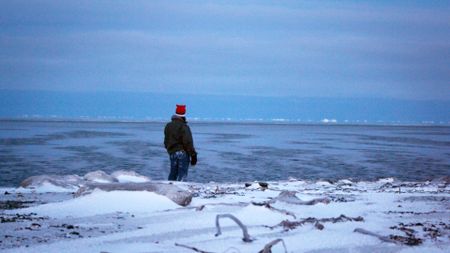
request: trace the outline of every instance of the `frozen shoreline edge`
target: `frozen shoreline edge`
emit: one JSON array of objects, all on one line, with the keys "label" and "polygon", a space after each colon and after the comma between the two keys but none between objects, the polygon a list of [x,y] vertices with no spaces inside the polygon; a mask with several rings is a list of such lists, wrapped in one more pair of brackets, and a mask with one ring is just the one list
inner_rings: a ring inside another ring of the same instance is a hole
[{"label": "frozen shoreline edge", "polygon": [[[30,209],[3,211],[2,219],[18,219],[15,223],[0,223],[3,228],[0,237],[9,236],[4,241],[5,252],[58,252],[72,245],[89,252],[126,252],[128,248],[136,252],[185,252],[176,244],[185,245],[207,251],[221,253],[232,245],[241,252],[256,252],[270,241],[283,239],[289,252],[331,252],[350,248],[355,252],[379,251],[396,252],[445,252],[450,248],[449,225],[445,221],[449,214],[448,205],[450,198],[450,188],[446,182],[402,182],[390,178],[371,182],[353,182],[349,180],[341,180],[337,182],[292,180],[288,181],[267,181],[266,185],[253,182],[249,185],[242,184],[153,181],[158,183],[175,185],[193,192],[193,200],[187,207],[175,206],[150,192],[97,191],[74,199],[72,192],[41,192],[37,189],[23,189],[13,188],[8,195],[2,195],[0,199],[13,198],[20,195],[22,200],[31,199],[40,200],[45,203],[36,202]],[[224,219],[224,236],[214,237],[214,217],[228,212],[240,219],[248,228],[250,236],[258,240],[249,243],[242,243],[240,229]],[[30,248],[14,246],[14,240],[25,240]],[[418,247],[388,242],[394,238],[405,243],[418,244]],[[292,192],[285,195],[287,202],[274,200],[280,198],[283,191]],[[386,243],[370,233],[383,237],[390,235]],[[435,239],[429,238],[431,231],[438,231]],[[329,200],[322,202],[309,201],[323,197]],[[352,231],[369,231],[369,235],[356,233]],[[274,247],[273,252],[282,252],[279,245]],[[31,211],[37,215],[26,216]],[[38,234],[43,230],[47,236]],[[141,242],[139,238],[150,238]],[[302,205],[306,201],[312,205]],[[97,204],[104,208],[94,208]],[[415,231],[409,234],[402,231]]]}]

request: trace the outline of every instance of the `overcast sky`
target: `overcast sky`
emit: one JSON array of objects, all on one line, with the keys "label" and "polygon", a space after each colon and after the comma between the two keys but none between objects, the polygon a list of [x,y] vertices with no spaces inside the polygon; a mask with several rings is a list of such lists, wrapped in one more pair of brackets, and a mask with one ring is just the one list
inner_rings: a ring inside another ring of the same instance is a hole
[{"label": "overcast sky", "polygon": [[240,95],[312,97],[376,97],[450,100],[450,1],[206,1],[15,1],[0,1],[0,89],[79,91],[124,91]]}]

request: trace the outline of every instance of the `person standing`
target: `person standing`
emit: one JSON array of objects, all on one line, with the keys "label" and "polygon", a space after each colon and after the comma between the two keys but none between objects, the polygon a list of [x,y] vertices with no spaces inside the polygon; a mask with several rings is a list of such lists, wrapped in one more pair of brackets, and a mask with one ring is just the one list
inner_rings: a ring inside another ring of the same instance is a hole
[{"label": "person standing", "polygon": [[170,122],[166,124],[164,131],[165,138],[164,139],[164,144],[170,158],[170,171],[168,179],[170,181],[183,181],[187,178],[189,165],[195,166],[197,162],[197,153],[194,147],[192,134],[190,128],[187,123],[185,115],[186,115],[186,105],[178,105],[177,103],[175,113],[172,117]]}]

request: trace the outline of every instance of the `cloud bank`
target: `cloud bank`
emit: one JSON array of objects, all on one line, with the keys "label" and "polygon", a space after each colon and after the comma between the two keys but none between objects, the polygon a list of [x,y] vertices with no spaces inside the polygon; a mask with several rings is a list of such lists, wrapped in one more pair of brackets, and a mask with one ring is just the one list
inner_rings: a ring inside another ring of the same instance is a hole
[{"label": "cloud bank", "polygon": [[450,4],[430,1],[387,2],[361,3],[349,1],[338,2],[276,1],[272,2],[250,1],[244,4],[237,1],[182,1],[178,2],[156,1],[84,1],[70,2],[48,1],[16,1],[2,4],[0,12],[2,27],[0,34],[0,89],[80,91],[138,91],[172,93],[314,97],[383,97],[417,99],[449,99],[450,67]]}]

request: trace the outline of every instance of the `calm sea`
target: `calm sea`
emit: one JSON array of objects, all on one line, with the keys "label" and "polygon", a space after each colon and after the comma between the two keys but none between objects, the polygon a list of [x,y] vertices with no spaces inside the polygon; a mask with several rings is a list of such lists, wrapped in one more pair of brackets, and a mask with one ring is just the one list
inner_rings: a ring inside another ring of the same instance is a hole
[{"label": "calm sea", "polygon": [[[301,179],[326,179],[333,180],[347,178],[358,180],[374,180],[384,177],[393,177],[401,180],[422,181],[450,175],[450,126],[380,126],[358,125],[329,125],[241,123],[202,123],[194,122],[190,123],[199,157],[198,165],[190,169],[188,180],[199,182],[227,182],[265,180],[284,180],[290,177]],[[29,121],[0,121],[0,186],[16,186],[24,179],[32,175],[53,174],[63,175],[70,174],[77,174],[81,176],[88,172],[100,170],[110,173],[116,170],[132,170],[156,180],[164,180],[168,177],[169,167],[168,156],[163,146],[163,131],[165,123],[147,122],[132,123],[112,122],[63,122]]]}]

